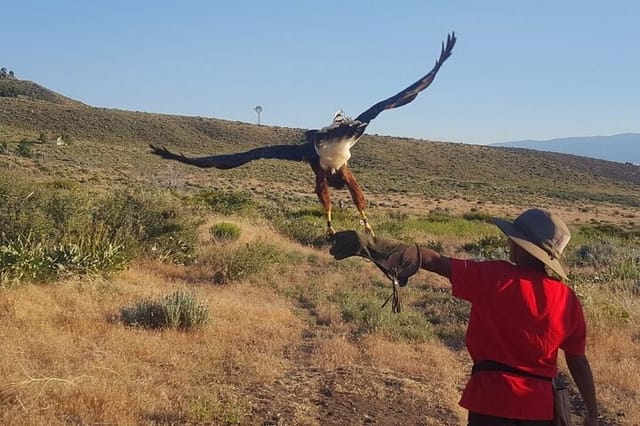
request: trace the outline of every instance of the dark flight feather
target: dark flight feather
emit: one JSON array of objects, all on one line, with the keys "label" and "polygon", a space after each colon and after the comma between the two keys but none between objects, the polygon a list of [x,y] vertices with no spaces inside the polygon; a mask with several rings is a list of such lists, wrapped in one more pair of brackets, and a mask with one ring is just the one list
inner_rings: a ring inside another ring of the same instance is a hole
[{"label": "dark flight feather", "polygon": [[358,116],[355,120],[363,123],[368,123],[379,115],[382,111],[399,107],[407,104],[415,99],[419,93],[428,87],[434,80],[438,71],[445,60],[449,57],[456,42],[455,32],[452,32],[447,38],[446,47],[443,41],[441,54],[434,67],[431,71],[413,84],[395,95],[389,98],[379,102]]},{"label": "dark flight feather", "polygon": [[166,159],[170,159],[202,168],[209,168],[214,167],[220,169],[231,169],[242,165],[248,162],[260,159],[274,159],[296,161],[307,161],[312,158],[317,157],[313,144],[305,143],[303,144],[275,145],[256,148],[245,152],[229,154],[224,154],[201,157],[187,157],[182,154],[175,154],[163,147],[160,148],[150,144],[154,154]]}]

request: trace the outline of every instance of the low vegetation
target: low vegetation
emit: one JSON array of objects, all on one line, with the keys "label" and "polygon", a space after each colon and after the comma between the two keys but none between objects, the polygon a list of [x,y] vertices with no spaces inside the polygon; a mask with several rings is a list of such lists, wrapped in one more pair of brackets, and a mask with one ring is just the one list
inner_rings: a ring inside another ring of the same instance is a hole
[{"label": "low vegetation", "polygon": [[[286,171],[272,160],[229,171],[201,170],[158,160],[147,153],[147,143],[162,140],[188,153],[221,152],[298,139],[300,130],[247,125],[197,117],[179,117],[91,108],[81,104],[14,98],[0,98],[0,318],[4,351],[0,366],[0,424],[358,424],[366,422],[392,425],[401,415],[407,424],[464,424],[464,412],[457,403],[471,365],[463,343],[470,305],[451,296],[447,281],[423,271],[400,290],[401,314],[382,306],[392,291],[387,279],[370,263],[357,258],[336,262],[328,255],[324,218],[313,193],[313,180],[306,164],[291,164]],[[631,373],[640,370],[640,281],[639,178],[631,168],[601,169],[602,164],[561,156],[371,136],[354,148],[353,166],[369,198],[368,214],[377,234],[425,245],[459,257],[505,258],[505,239],[491,222],[492,216],[511,217],[530,205],[549,206],[568,220],[573,234],[564,261],[570,274],[569,283],[581,299],[589,322],[588,351],[597,383],[603,425],[640,424],[640,376]],[[348,195],[336,191],[333,216],[336,229],[362,229]],[[74,143],[56,147],[47,135],[63,135]],[[584,412],[576,399],[573,408],[576,423]]]},{"label": "low vegetation", "polygon": [[117,191],[113,193],[93,194],[71,181],[54,181],[42,183],[26,184],[0,178],[0,198],[4,201],[0,206],[0,282],[2,286],[19,285],[26,282],[47,282],[70,275],[101,274],[107,276],[114,272],[120,271],[138,256],[144,255],[178,263],[189,263],[193,258],[196,220],[165,193],[154,191]]},{"label": "low vegetation", "polygon": [[125,324],[133,326],[139,326],[147,328],[168,328],[179,329],[185,331],[202,326],[206,323],[209,318],[209,313],[206,307],[198,302],[195,296],[191,294],[178,291],[171,294],[159,300],[144,300],[137,302],[133,305],[121,309],[121,319]]},{"label": "low vegetation", "polygon": [[[443,282],[428,274],[418,274],[401,293],[402,312],[394,315],[389,306],[381,307],[392,291],[378,271],[357,258],[334,264],[328,260],[321,241],[308,236],[323,232],[321,212],[317,208],[275,209],[247,196],[225,193],[224,200],[241,200],[240,205],[252,205],[251,209],[227,207],[236,203],[225,202],[224,213],[208,204],[206,209],[197,208],[201,195],[188,199],[154,191],[127,191],[94,195],[72,182],[55,181],[28,185],[5,185],[1,196],[5,197],[2,254],[2,284],[16,292],[46,294],[47,283],[63,280],[70,283],[88,276],[96,289],[89,292],[100,315],[92,319],[72,320],[73,327],[86,327],[97,322],[108,328],[109,308],[122,324],[144,329],[171,330],[194,333],[193,337],[164,336],[163,340],[190,339],[192,348],[201,333],[208,334],[226,314],[206,294],[211,284],[230,288],[224,292],[231,294],[243,286],[260,293],[308,323],[308,327],[336,336],[346,332],[350,344],[337,351],[334,339],[314,343],[319,354],[335,351],[329,359],[314,361],[315,368],[326,368],[338,358],[350,365],[355,362],[353,349],[367,342],[388,342],[397,345],[443,345],[453,358],[464,357],[464,332],[470,306],[452,297]],[[574,238],[567,251],[566,262],[572,271],[570,283],[582,300],[591,325],[595,370],[609,368],[599,341],[605,339],[616,348],[627,345],[640,314],[640,257],[637,235],[624,227],[609,226],[605,233],[600,225],[573,225]],[[425,245],[441,244],[440,248],[458,256],[481,258],[504,258],[505,241],[481,213],[456,216],[438,210],[425,215],[383,214],[378,232],[395,237],[413,236],[415,242]],[[223,387],[186,382],[175,385],[182,389],[197,392],[182,402],[171,412],[158,408],[151,417],[165,421],[176,416],[186,422],[219,422],[225,424],[243,424],[264,415],[250,407],[253,396],[242,384],[249,376],[233,374],[222,365]],[[13,422],[22,410],[9,401],[32,401],[26,417],[37,422],[40,403],[52,401],[88,421],[125,422],[149,421],[134,402],[121,400],[112,393],[102,393],[102,404],[126,404],[128,416],[81,405],[74,409],[50,393],[34,394],[35,372],[11,371],[6,363],[1,369],[10,377],[25,377],[8,387],[4,419]],[[618,412],[637,420],[640,407],[628,400],[618,401],[618,392],[634,393],[638,383],[618,372],[600,382],[612,384],[602,392],[603,411],[612,420]],[[258,223],[263,232],[271,225],[281,239],[292,241],[286,244],[243,231],[243,222]],[[256,363],[252,372],[265,379],[249,379],[267,385],[272,374],[283,374]],[[209,240],[197,241],[197,228],[211,217],[221,218],[208,227]],[[257,345],[272,345],[253,331],[245,330],[235,338],[256,340]],[[98,394],[86,379],[74,378],[59,380]],[[335,223],[342,228],[359,226],[350,216],[338,214]],[[3,303],[12,318],[19,309],[13,296]],[[122,291],[140,293],[136,300],[123,304]],[[176,289],[170,283],[171,275],[192,290]],[[114,271],[125,276],[145,271],[148,276],[114,279]],[[444,404],[452,414],[457,411],[455,397]],[[640,364],[640,353],[630,352],[628,362]],[[274,352],[267,352],[271,362],[287,362]],[[270,312],[261,320],[277,323],[275,312]],[[29,283],[44,283],[43,290],[30,289]],[[101,307],[105,292],[115,300]],[[152,277],[149,268],[158,269],[160,275]],[[241,219],[226,221],[227,213]],[[172,289],[168,295],[149,296]],[[203,346],[198,356],[207,356]],[[318,227],[308,228],[316,219]],[[210,312],[217,313],[212,324]],[[134,266],[144,258],[144,266]],[[55,326],[47,333],[57,333]]]}]

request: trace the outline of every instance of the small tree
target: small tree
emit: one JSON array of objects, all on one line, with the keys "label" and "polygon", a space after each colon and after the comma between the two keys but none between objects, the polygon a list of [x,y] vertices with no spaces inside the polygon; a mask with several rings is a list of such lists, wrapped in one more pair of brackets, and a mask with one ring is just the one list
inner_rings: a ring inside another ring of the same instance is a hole
[{"label": "small tree", "polygon": [[1,69],[0,67],[0,78],[6,78],[7,76],[7,71],[8,71],[6,67],[2,67]]}]

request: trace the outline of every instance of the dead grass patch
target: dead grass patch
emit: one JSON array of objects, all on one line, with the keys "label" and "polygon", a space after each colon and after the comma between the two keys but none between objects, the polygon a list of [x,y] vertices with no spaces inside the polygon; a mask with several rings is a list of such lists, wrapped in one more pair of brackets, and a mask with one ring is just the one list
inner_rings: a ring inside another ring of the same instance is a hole
[{"label": "dead grass patch", "polygon": [[[0,324],[3,330],[3,347],[8,348],[0,360],[1,394],[0,422],[4,424],[42,424],[91,423],[132,424],[173,421],[193,422],[204,417],[194,414],[194,404],[204,395],[238,395],[234,388],[272,381],[288,368],[290,361],[283,357],[284,350],[300,338],[301,320],[293,314],[290,303],[266,289],[240,285],[218,288],[195,286],[188,288],[207,304],[211,314],[211,324],[196,332],[152,331],[126,327],[117,321],[116,314],[120,307],[142,297],[157,297],[185,287],[183,282],[162,280],[157,273],[138,266],[121,275],[111,284],[81,281],[64,282],[49,286],[30,286],[2,293]],[[229,416],[230,407],[246,405],[231,398],[227,401],[213,401],[207,415],[209,421]],[[200,389],[201,393],[191,394],[193,389]]]}]

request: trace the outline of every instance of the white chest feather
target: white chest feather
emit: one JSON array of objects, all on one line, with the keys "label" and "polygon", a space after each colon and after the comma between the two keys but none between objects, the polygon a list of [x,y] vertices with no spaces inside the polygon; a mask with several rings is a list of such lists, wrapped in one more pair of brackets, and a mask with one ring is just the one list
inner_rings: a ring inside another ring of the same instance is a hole
[{"label": "white chest feather", "polygon": [[348,139],[332,139],[321,141],[315,144],[315,149],[320,158],[320,164],[324,169],[328,169],[334,172],[345,164],[351,158],[350,148],[357,142],[358,138],[350,138]]}]

